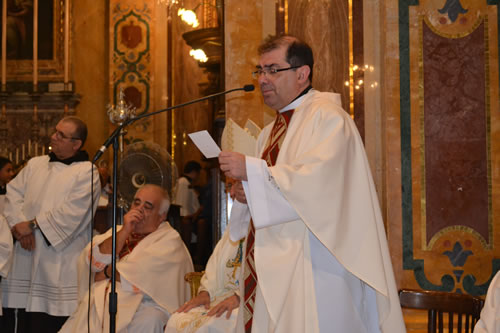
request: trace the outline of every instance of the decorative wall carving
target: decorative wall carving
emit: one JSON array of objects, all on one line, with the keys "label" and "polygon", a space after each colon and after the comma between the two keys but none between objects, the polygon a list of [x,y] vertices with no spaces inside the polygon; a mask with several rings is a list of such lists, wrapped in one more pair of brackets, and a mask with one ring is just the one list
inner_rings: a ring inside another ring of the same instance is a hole
[{"label": "decorative wall carving", "polygon": [[[120,89],[124,92],[126,102],[134,106],[138,115],[146,113],[151,110],[151,104],[153,100],[153,91],[152,86],[153,80],[154,60],[152,56],[152,43],[153,38],[152,27],[152,15],[154,8],[154,1],[139,2],[135,1],[123,1],[117,0],[110,2],[110,32],[110,44],[112,48],[110,54],[110,99],[115,106],[117,102]],[[152,125],[152,121],[149,117],[139,121],[130,129],[124,140],[129,143],[138,140],[152,140],[152,133],[148,133]]]}]

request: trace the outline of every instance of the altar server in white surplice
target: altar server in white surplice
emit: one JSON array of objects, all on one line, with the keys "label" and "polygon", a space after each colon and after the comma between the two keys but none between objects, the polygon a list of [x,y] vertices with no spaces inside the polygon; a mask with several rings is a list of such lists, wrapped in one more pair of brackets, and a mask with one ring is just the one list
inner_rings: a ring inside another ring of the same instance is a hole
[{"label": "altar server in white surplice", "polygon": [[219,156],[221,170],[228,176],[242,181],[245,193],[237,198],[239,202],[233,209],[249,209],[252,219],[249,225],[231,228],[231,238],[237,239],[248,230],[244,268],[244,289],[238,329],[248,332],[306,332],[310,333],[321,332],[357,333],[366,332],[401,333],[406,331],[399,302],[383,222],[362,141],[350,116],[342,109],[339,95],[319,92],[311,88],[313,61],[312,51],[308,45],[291,36],[271,37],[259,48],[260,58],[256,73],[265,103],[277,112],[276,120],[261,132],[257,145],[257,159],[232,152],[222,152]]},{"label": "altar server in white surplice", "polygon": [[[44,332],[56,332],[77,306],[77,258],[89,240],[89,226],[92,214],[91,205],[91,179],[92,165],[88,160],[88,154],[81,149],[87,137],[87,126],[80,118],[69,116],[59,121],[51,138],[51,154],[32,158],[14,179],[8,184],[4,214],[15,238],[18,240],[15,246],[14,261],[8,278],[2,282],[3,292],[3,307],[8,308],[12,315],[15,308],[22,312],[25,308],[27,318],[18,320],[17,324],[21,332],[40,332],[40,327],[44,327]],[[94,198],[95,203],[100,193],[98,170],[94,169]]]},{"label": "altar server in white surplice", "polygon": [[195,161],[188,161],[184,167],[184,171],[182,176],[177,179],[174,193],[173,204],[180,206],[180,215],[182,219],[180,229],[181,236],[188,248],[191,244],[191,242],[193,227],[197,216],[200,212],[200,204],[198,198],[198,196],[192,186],[192,185],[199,177],[201,170],[201,165]]},{"label": "altar server in white surplice", "polygon": [[[189,298],[189,288],[184,281],[184,275],[194,269],[187,249],[179,235],[165,220],[170,205],[168,195],[161,187],[154,185],[144,185],[136,193],[129,212],[124,217],[124,224],[117,232],[116,249],[118,260],[116,265],[117,273],[116,289],[118,296],[118,304],[116,320],[116,331],[120,333],[137,332],[162,333],[169,316]],[[111,229],[106,233],[95,237],[93,243],[92,260],[90,260],[90,243],[79,257],[79,307],[61,329],[61,333],[78,333],[87,331],[88,291],[88,275],[89,263],[92,262],[93,280],[90,311],[90,332],[109,332],[109,294],[111,286],[111,258],[112,246]]]},{"label": "altar server in white surplice", "polygon": [[229,238],[229,227],[224,234],[211,255],[201,280],[198,296],[183,304],[169,320],[165,333],[222,333],[235,331],[240,301],[241,266],[243,253],[244,238],[234,242]]},{"label": "altar server in white surplice", "polygon": [[0,156],[0,214],[2,214],[5,200],[6,188],[7,183],[12,179],[14,175],[14,171],[12,162],[8,159],[4,157]]},{"label": "altar server in white surplice", "polygon": [[[3,209],[6,191],[6,185],[12,178],[14,174],[12,162],[8,159],[4,157],[0,157],[0,281],[6,278],[10,270],[13,253],[13,241],[10,229],[3,215]],[[2,318],[0,318],[0,327],[2,327]],[[0,306],[0,317],[2,314],[2,309]],[[0,300],[1,298],[1,288],[0,290]]]},{"label": "altar server in white surplice", "polygon": [[489,286],[483,308],[481,311],[480,320],[476,324],[474,328],[474,333],[500,333],[500,271],[496,273],[496,274]]},{"label": "altar server in white surplice", "polygon": [[[10,229],[5,219],[0,212],[0,282],[7,277],[10,270],[13,254],[13,241]],[[3,322],[2,318],[0,318],[0,327],[2,326]],[[2,314],[2,309],[0,306],[0,317]],[[2,293],[0,288],[0,298]]]}]

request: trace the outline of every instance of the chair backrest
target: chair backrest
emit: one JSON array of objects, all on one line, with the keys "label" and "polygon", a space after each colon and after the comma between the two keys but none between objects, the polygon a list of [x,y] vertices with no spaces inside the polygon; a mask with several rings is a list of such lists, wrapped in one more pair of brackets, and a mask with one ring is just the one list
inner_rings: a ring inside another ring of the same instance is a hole
[{"label": "chair backrest", "polygon": [[200,287],[201,277],[203,276],[204,272],[188,272],[184,277],[185,281],[189,283],[191,294],[191,298],[193,298],[197,296],[199,287]]},{"label": "chair backrest", "polygon": [[[400,303],[403,308],[407,308],[428,310],[428,333],[444,333],[444,325],[443,314],[448,312],[448,333],[456,332],[459,333],[464,332],[468,333],[473,331],[475,324],[479,320],[480,314],[484,301],[480,298],[469,295],[454,293],[403,289],[399,293]],[[456,324],[455,330],[453,325]]]}]

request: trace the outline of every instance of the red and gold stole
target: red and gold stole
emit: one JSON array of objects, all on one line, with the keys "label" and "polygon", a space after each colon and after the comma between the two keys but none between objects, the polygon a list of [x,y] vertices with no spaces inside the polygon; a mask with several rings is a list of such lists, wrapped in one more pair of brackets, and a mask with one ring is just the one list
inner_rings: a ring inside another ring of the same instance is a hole
[{"label": "red and gold stole", "polygon": [[131,234],[127,240],[126,240],[124,245],[119,254],[119,259],[123,258],[125,256],[131,253],[133,249],[137,246],[139,242],[147,236],[150,234],[141,234],[131,233]]},{"label": "red and gold stole", "polygon": [[[245,263],[244,276],[244,284],[245,288],[244,301],[244,315],[245,332],[250,333],[252,328],[252,323],[257,283],[257,275],[255,269],[254,251],[255,229],[252,221],[250,221],[249,230],[247,238]],[[294,110],[290,110],[280,113],[278,113],[264,150],[262,157],[266,162],[268,166],[274,166],[276,162],[280,149],[285,137],[290,120],[293,114]]]}]

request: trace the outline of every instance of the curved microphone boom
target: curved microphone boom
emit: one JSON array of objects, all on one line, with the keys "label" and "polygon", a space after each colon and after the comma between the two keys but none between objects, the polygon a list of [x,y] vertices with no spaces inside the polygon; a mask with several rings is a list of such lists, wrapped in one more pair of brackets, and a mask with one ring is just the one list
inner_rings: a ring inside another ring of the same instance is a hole
[{"label": "curved microphone boom", "polygon": [[232,92],[239,91],[252,92],[256,87],[252,84],[247,84],[240,88],[236,88],[217,93],[187,102],[173,106],[150,113],[143,114],[135,117],[134,118],[130,118],[123,122],[123,124],[117,127],[115,130],[106,140],[96,153],[92,161],[94,163],[98,160],[111,144],[116,136],[120,133],[121,129],[138,120],[143,118],[148,117],[164,112],[196,103],[212,98],[227,94]]}]

